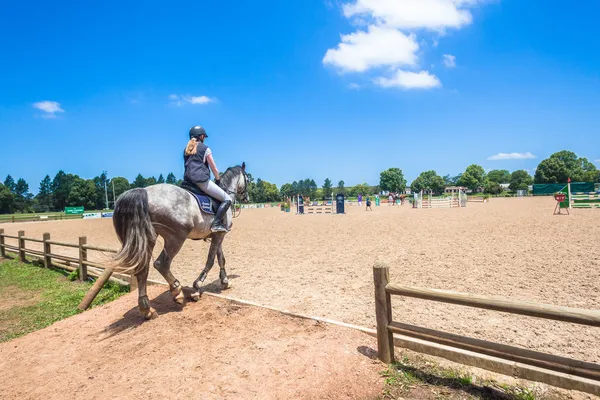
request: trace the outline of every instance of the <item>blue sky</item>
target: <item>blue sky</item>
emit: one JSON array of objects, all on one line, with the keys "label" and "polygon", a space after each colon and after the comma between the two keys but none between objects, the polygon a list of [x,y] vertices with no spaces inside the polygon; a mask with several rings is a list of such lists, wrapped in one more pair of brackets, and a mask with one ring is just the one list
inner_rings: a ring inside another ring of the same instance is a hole
[{"label": "blue sky", "polygon": [[5,3],[0,14],[0,148],[0,179],[9,174],[26,179],[35,193],[43,176],[62,169],[89,179],[107,169],[109,176],[124,176],[131,180],[137,175],[182,174],[181,156],[190,126],[201,123],[210,134],[209,142],[221,170],[245,160],[252,175],[279,184],[305,178],[343,180],[349,185],[365,182],[377,185],[382,169],[401,167],[409,183],[423,170],[434,169],[441,175],[460,173],[472,162],[490,169],[528,169],[532,173],[539,162],[557,150],[568,149],[591,160],[600,160],[600,25],[596,22],[600,3],[590,0],[571,5],[564,2],[500,0],[305,0],[297,2],[275,0],[219,2],[205,1],[169,2],[147,0],[103,3],[26,1]]}]

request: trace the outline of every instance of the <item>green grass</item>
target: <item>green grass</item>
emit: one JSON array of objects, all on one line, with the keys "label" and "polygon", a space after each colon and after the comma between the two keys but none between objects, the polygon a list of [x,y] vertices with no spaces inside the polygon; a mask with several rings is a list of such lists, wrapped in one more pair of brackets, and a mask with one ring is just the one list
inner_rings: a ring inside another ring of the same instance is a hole
[{"label": "green grass", "polygon": [[[35,263],[21,263],[15,260],[6,260],[0,259],[0,342],[4,342],[50,325],[57,321],[78,313],[77,306],[85,294],[92,287],[93,282],[71,282],[68,278],[68,273],[58,269],[46,269]],[[109,302],[128,292],[129,288],[109,282],[103,288],[94,301],[93,306]]]},{"label": "green grass", "polygon": [[442,367],[422,356],[415,356],[411,361],[405,354],[401,360],[391,365],[381,373],[385,380],[384,390],[380,399],[415,398],[458,399],[534,400],[539,399],[560,399],[566,397],[555,390],[548,390],[543,395],[538,393],[532,388],[502,384],[492,380],[482,380],[461,370]]}]

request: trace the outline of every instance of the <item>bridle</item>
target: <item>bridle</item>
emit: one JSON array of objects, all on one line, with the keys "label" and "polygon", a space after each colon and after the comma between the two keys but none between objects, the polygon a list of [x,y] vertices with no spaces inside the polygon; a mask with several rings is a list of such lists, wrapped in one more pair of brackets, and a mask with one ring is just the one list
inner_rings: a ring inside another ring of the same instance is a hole
[{"label": "bridle", "polygon": [[247,176],[245,172],[241,172],[244,178],[244,187],[242,191],[240,193],[239,187],[237,191],[233,191],[225,188],[221,188],[231,195],[237,195],[235,196],[234,197],[234,201],[232,205],[232,217],[235,218],[239,217],[241,215],[241,211],[242,209],[240,205],[239,211],[236,216],[236,204],[238,204],[237,196],[238,197],[239,196],[243,199],[247,198],[248,192],[248,180]]}]

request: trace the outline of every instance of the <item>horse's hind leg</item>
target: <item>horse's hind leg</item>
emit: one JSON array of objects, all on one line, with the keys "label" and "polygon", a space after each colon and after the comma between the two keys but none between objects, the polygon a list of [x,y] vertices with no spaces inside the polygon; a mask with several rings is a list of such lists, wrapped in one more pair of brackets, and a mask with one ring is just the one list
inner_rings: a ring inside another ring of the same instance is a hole
[{"label": "horse's hind leg", "polygon": [[184,296],[181,284],[174,276],[170,270],[170,266],[173,259],[177,254],[181,248],[186,238],[172,237],[165,237],[164,248],[160,255],[154,263],[154,268],[157,269],[167,282],[170,288],[170,292],[175,302],[182,305],[184,302]]},{"label": "horse's hind leg", "polygon": [[220,278],[222,286],[224,290],[229,288],[229,282],[226,271],[225,266],[226,262],[223,251],[222,242],[217,251],[217,258],[220,268]]},{"label": "horse's hind leg", "polygon": [[217,233],[212,236],[211,243],[205,267],[198,278],[194,281],[193,286],[195,291],[192,295],[192,300],[198,300],[200,296],[201,285],[206,278],[211,268],[213,267],[215,258],[218,250],[221,246],[225,235],[225,233]]},{"label": "horse's hind leg", "polygon": [[147,284],[147,279],[149,271],[149,266],[145,266],[142,271],[138,272],[136,275],[138,286],[138,306],[141,317],[142,316],[146,319],[153,319],[159,316],[158,315],[157,312],[151,307],[149,299],[146,292]]}]

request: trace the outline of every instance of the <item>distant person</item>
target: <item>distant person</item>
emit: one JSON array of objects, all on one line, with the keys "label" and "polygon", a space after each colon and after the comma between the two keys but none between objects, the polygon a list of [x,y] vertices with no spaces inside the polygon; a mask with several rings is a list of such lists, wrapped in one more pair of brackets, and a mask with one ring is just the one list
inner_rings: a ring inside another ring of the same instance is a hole
[{"label": "distant person", "polygon": [[359,207],[362,206],[362,195],[363,194],[359,193],[357,199],[358,197],[358,205]]},{"label": "distant person", "polygon": [[366,211],[372,210],[371,206],[371,202],[370,197],[367,197],[366,200]]}]

